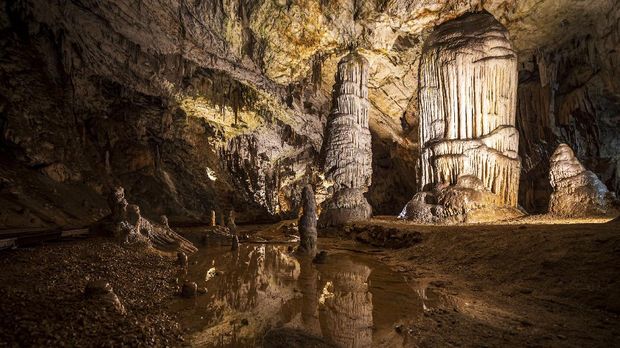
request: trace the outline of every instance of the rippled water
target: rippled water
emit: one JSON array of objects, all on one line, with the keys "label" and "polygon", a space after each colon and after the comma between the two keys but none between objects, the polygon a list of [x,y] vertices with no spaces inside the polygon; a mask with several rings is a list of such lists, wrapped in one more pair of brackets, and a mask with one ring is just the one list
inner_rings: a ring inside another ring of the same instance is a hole
[{"label": "rippled water", "polygon": [[258,244],[242,244],[237,251],[230,251],[230,247],[222,247],[202,249],[192,256],[187,278],[198,283],[198,287],[206,287],[209,292],[194,299],[180,300],[174,304],[174,310],[180,313],[181,324],[190,329],[191,345],[210,347],[251,347],[262,346],[263,337],[268,330],[276,328],[293,328],[338,346],[351,347],[363,347],[381,345],[400,346],[403,342],[403,336],[396,333],[395,326],[402,321],[421,315],[439,300],[434,295],[409,283],[400,275],[368,255],[351,251],[331,250],[325,264],[315,264],[290,252],[288,245]]}]

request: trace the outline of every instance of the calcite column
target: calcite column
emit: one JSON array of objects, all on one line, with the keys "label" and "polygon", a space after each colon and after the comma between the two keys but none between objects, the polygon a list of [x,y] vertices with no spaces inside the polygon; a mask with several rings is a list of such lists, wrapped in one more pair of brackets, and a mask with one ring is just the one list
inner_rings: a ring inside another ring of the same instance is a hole
[{"label": "calcite column", "polygon": [[347,222],[370,217],[372,210],[364,195],[371,183],[372,167],[371,137],[368,125],[368,91],[367,87],[368,73],[368,62],[363,56],[356,52],[351,52],[339,62],[333,93],[333,101],[332,108],[327,125],[327,132],[324,145],[324,160],[323,169],[327,180],[333,184],[332,188],[333,192],[332,197],[324,202],[319,222],[321,226],[337,225]]},{"label": "calcite column", "polygon": [[[424,45],[419,69],[419,102],[420,118],[421,168],[420,189],[431,193],[418,196],[418,203],[439,205],[438,209],[431,209],[438,220],[460,214],[460,220],[465,220],[470,210],[493,206],[512,208],[517,207],[520,160],[518,156],[518,132],[515,126],[515,118],[518,80],[516,55],[512,48],[507,30],[489,13],[484,12],[466,15],[438,26]],[[400,217],[421,216],[415,211],[407,211],[407,206]],[[419,211],[422,207],[413,205],[408,208]],[[424,216],[422,220],[434,220]]]}]

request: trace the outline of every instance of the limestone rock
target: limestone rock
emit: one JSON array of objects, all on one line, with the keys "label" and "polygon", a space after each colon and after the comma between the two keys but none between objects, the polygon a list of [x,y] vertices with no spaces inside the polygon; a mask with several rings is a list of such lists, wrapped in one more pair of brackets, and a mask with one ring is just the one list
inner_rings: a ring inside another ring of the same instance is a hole
[{"label": "limestone rock", "polygon": [[139,206],[133,204],[129,204],[125,198],[125,193],[123,187],[117,186],[111,192],[108,199],[111,212],[111,223],[108,228],[107,232],[112,234],[115,238],[123,243],[130,243],[151,244],[157,248],[167,251],[177,250],[187,253],[192,253],[197,250],[193,244],[165,225],[156,224],[151,222],[146,218],[142,217]]},{"label": "limestone rock", "polygon": [[[480,209],[507,208],[516,210],[517,204],[520,163],[518,155],[518,133],[515,127],[515,117],[517,85],[517,58],[509,39],[507,30],[489,13],[481,12],[466,15],[438,26],[430,36],[424,46],[420,66],[419,95],[421,160],[420,192],[401,212],[400,217],[423,222],[477,221],[481,216],[473,217],[473,212]],[[498,220],[507,216],[503,214],[496,214],[482,219]]]},{"label": "limestone rock", "polygon": [[197,296],[198,292],[198,287],[196,283],[194,282],[187,281],[182,285],[181,292],[181,296],[187,298],[193,298]]},{"label": "limestone rock", "polygon": [[352,51],[339,62],[333,93],[333,103],[331,113],[327,125],[327,134],[325,138],[325,155],[323,167],[326,179],[332,183],[333,196],[324,202],[319,224],[323,226],[336,225],[355,220],[369,218],[371,214],[371,208],[364,195],[371,183],[372,171],[371,135],[368,126],[368,61],[360,54]]},{"label": "limestone rock", "polygon": [[316,202],[314,198],[314,193],[312,188],[310,185],[306,185],[303,190],[302,195],[302,202],[303,212],[300,218],[298,226],[300,241],[299,251],[312,257],[315,257],[317,246],[317,225]]},{"label": "limestone rock", "polygon": [[604,183],[592,172],[586,169],[579,161],[576,157],[572,149],[566,144],[560,144],[551,157],[549,178],[553,190],[549,204],[549,213],[555,215],[571,217],[580,217],[605,214],[612,208],[612,204],[615,197],[613,193],[609,192]]},{"label": "limestone rock", "polygon": [[108,308],[110,308],[120,314],[125,314],[126,310],[118,297],[114,292],[112,287],[109,282],[101,280],[96,281],[89,281],[86,286],[84,292],[85,298],[92,301],[98,305]]},{"label": "limestone rock", "polygon": [[182,252],[178,252],[177,255],[177,262],[179,266],[183,268],[187,268],[188,264],[188,257],[186,253]]}]

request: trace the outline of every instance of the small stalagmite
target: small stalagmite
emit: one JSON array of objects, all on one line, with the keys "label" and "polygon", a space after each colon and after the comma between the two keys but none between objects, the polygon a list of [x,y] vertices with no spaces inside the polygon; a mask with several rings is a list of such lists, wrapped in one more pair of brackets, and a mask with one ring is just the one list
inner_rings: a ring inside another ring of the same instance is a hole
[{"label": "small stalagmite", "polygon": [[217,223],[216,218],[216,214],[215,210],[211,210],[210,219],[210,225],[212,226],[216,226]]},{"label": "small stalagmite", "polygon": [[421,146],[420,172],[420,190],[401,212],[400,217],[422,222],[467,222],[497,220],[520,215],[517,204],[520,163],[518,155],[518,133],[515,127],[517,88],[517,58],[509,39],[508,32],[490,13],[482,12],[467,15],[444,23],[436,28],[424,45],[419,70],[419,99],[420,121],[419,133]]},{"label": "small stalagmite", "polygon": [[549,213],[555,215],[567,217],[581,217],[606,214],[612,209],[612,205],[615,198],[613,193],[610,192],[602,181],[592,172],[586,169],[579,161],[576,157],[572,149],[566,144],[560,144],[555,151],[550,159],[550,174],[549,172],[550,183],[553,189],[550,199],[549,206]]},{"label": "small stalagmite", "polygon": [[351,52],[339,62],[333,93],[332,109],[328,120],[324,148],[323,169],[327,180],[332,184],[333,195],[323,203],[319,224],[323,226],[331,226],[338,225],[351,221],[365,219],[371,216],[372,210],[364,195],[371,183],[372,167],[371,136],[368,125],[368,61],[363,56],[356,52]]},{"label": "small stalagmite", "polygon": [[303,211],[299,221],[299,230],[300,242],[299,251],[312,257],[316,256],[317,238],[317,224],[316,203],[313,190],[310,185],[306,185],[303,189],[302,194],[302,203]]}]

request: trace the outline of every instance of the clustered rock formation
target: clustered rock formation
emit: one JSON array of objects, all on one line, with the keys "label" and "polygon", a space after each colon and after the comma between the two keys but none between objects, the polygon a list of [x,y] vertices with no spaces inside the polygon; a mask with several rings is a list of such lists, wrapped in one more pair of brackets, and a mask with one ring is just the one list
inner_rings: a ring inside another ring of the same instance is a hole
[{"label": "clustered rock formation", "polygon": [[[518,154],[518,133],[515,127],[515,114],[517,91],[517,58],[510,42],[507,30],[489,13],[474,13],[445,23],[437,27],[425,44],[420,65],[419,97],[421,158],[420,191],[401,212],[400,217],[423,222],[448,221],[472,221],[488,218],[492,220],[500,219],[504,214],[511,217],[516,215],[509,210],[517,207],[517,202],[520,166]],[[506,213],[498,212],[497,208],[508,208]],[[483,208],[490,217],[480,213]]]},{"label": "clustered rock formation", "polygon": [[549,178],[553,190],[549,204],[549,213],[560,216],[581,217],[601,215],[607,213],[612,209],[612,205],[615,198],[613,193],[609,192],[607,188],[595,174],[584,167],[575,156],[573,151],[567,144],[560,144],[551,157]]},{"label": "clustered rock formation", "polygon": [[192,243],[175,232],[167,225],[167,217],[164,224],[156,224],[141,216],[139,206],[133,204],[129,204],[125,198],[125,193],[123,188],[119,186],[114,188],[109,196],[109,205],[112,212],[110,216],[110,221],[105,221],[102,223],[104,231],[109,233],[116,239],[123,243],[133,244],[137,243],[155,246],[157,248],[166,251],[181,251],[187,253],[194,253],[197,249]]},{"label": "clustered rock formation", "polygon": [[369,218],[373,212],[364,195],[371,184],[372,168],[371,135],[368,126],[368,61],[360,54],[352,51],[339,62],[333,94],[333,105],[327,125],[325,141],[325,156],[323,169],[327,180],[332,184],[333,195],[323,203],[320,219],[320,224],[324,226],[337,225],[351,221]]}]

